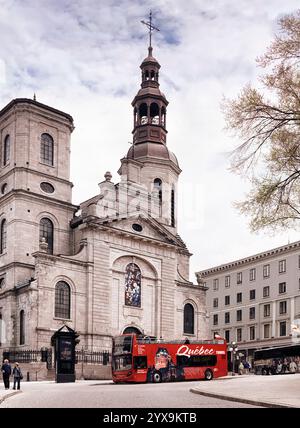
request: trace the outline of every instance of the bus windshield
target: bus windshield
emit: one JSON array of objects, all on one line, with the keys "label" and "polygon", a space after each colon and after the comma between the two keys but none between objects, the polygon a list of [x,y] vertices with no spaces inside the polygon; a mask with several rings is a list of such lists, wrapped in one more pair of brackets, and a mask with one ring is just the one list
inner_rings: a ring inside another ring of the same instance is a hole
[{"label": "bus windshield", "polygon": [[113,354],[114,356],[127,354],[131,354],[132,352],[132,346],[133,336],[131,335],[127,335],[129,336],[123,335],[125,336],[119,336],[115,338],[114,337],[113,350]]},{"label": "bus windshield", "polygon": [[130,370],[132,367],[132,356],[130,355],[124,355],[122,356],[115,356],[113,359],[113,370],[115,371]]}]

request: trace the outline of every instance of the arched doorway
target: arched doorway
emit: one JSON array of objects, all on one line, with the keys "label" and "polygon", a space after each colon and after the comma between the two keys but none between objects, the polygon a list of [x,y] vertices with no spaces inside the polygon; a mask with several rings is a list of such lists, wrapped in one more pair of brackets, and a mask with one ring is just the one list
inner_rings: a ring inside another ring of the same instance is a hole
[{"label": "arched doorway", "polygon": [[133,334],[131,333],[138,335],[143,335],[143,334],[138,328],[134,327],[126,327],[123,332],[123,334]]}]

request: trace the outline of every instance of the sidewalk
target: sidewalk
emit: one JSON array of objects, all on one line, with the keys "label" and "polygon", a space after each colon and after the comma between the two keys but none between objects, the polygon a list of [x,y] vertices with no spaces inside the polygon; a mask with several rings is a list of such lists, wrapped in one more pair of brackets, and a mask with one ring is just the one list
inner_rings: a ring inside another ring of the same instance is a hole
[{"label": "sidewalk", "polygon": [[0,390],[0,404],[7,398],[11,397],[12,396],[18,394],[22,392],[21,390],[13,390],[11,387],[9,390],[5,390],[5,389],[1,387]]},{"label": "sidewalk", "polygon": [[269,376],[254,375],[230,376],[213,380],[209,382],[202,381],[196,388],[189,389],[194,393],[217,398],[257,405],[265,407],[289,407],[300,408],[300,374],[292,374]]}]

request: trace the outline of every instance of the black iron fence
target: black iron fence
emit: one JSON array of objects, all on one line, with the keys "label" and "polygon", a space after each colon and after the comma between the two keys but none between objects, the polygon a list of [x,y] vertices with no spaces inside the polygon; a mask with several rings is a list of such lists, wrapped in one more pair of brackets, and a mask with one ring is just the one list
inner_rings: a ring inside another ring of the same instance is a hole
[{"label": "black iron fence", "polygon": [[[52,368],[52,348],[43,348],[39,350],[8,350],[3,352],[3,360],[8,359],[12,363],[16,362],[20,363],[24,363],[45,362],[48,369]],[[75,364],[83,363],[86,364],[93,364],[106,365],[111,362],[111,354],[107,351],[100,351],[96,352],[83,350],[75,350]]]},{"label": "black iron fence", "polygon": [[75,353],[76,357],[75,358],[75,364],[83,363],[86,364],[95,364],[106,365],[110,363],[111,359],[111,354],[107,351],[102,351],[96,352],[81,350],[76,350]]},{"label": "black iron fence", "polygon": [[7,359],[12,363],[16,362],[23,363],[27,363],[38,362],[42,361],[42,351],[40,350],[35,350],[29,349],[31,350],[12,350],[4,351],[3,354],[3,360]]}]

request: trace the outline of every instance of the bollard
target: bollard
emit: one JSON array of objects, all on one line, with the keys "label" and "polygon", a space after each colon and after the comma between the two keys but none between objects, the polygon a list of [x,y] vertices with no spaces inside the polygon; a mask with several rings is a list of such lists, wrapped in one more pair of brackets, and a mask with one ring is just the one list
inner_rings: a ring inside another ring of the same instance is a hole
[{"label": "bollard", "polygon": [[31,381],[30,380],[30,374],[31,373],[27,372],[27,382]]}]

